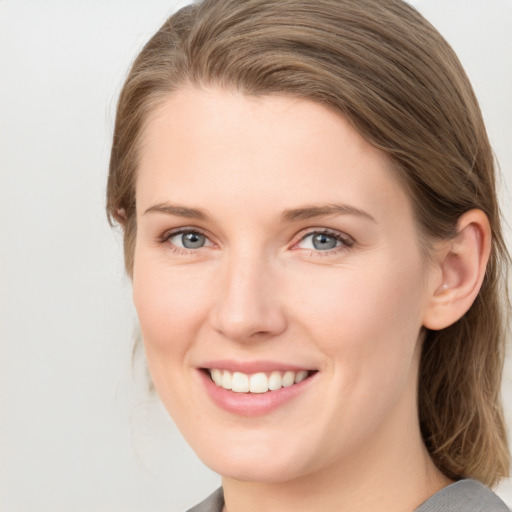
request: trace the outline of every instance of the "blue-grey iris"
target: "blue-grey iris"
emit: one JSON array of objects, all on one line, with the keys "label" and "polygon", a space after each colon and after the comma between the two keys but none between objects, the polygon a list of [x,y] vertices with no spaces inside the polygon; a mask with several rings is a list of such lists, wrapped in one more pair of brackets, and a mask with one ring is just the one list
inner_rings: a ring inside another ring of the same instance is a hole
[{"label": "blue-grey iris", "polygon": [[338,242],[336,238],[330,235],[323,233],[318,233],[313,236],[312,241],[314,248],[320,250],[327,250],[332,249],[336,247]]},{"label": "blue-grey iris", "polygon": [[183,247],[190,249],[202,248],[205,244],[206,238],[203,234],[192,232],[182,234],[182,241]]}]

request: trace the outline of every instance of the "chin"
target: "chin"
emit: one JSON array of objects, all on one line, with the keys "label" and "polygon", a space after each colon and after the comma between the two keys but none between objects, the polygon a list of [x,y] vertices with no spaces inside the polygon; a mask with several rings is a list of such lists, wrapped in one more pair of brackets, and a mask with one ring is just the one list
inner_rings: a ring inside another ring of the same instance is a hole
[{"label": "chin", "polygon": [[216,443],[216,448],[212,449],[210,438],[210,446],[207,441],[200,447],[192,445],[202,462],[211,469],[223,477],[248,482],[273,483],[281,483],[296,479],[310,472],[311,468],[307,461],[313,459],[305,453],[304,447],[296,446],[287,446],[280,442],[281,447],[273,449],[263,445],[255,443],[247,449],[249,443],[240,444],[230,443]]},{"label": "chin", "polygon": [[282,461],[252,460],[242,460],[233,461],[225,460],[220,462],[209,464],[208,461],[202,461],[211,469],[223,477],[240,481],[248,482],[271,483],[277,484],[296,479],[305,474],[296,468],[295,464]]}]

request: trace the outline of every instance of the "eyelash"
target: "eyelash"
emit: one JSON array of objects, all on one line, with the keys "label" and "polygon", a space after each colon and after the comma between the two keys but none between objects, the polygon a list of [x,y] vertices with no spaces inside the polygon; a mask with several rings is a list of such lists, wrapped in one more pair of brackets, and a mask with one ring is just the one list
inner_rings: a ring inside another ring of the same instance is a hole
[{"label": "eyelash", "polygon": [[325,235],[334,238],[336,241],[341,243],[341,245],[328,250],[306,249],[308,255],[312,257],[333,255],[350,249],[355,243],[353,238],[345,234],[337,231],[325,228],[321,229],[310,229],[298,235],[299,240],[292,245],[296,246],[310,236],[319,235]]},{"label": "eyelash", "polygon": [[[296,246],[307,238],[311,236],[323,234],[333,238],[343,245],[327,250],[304,249],[310,257],[332,255],[350,249],[355,243],[354,239],[347,235],[337,231],[324,228],[322,229],[310,229],[297,235],[298,240],[292,244],[292,248]],[[198,249],[190,249],[179,247],[169,243],[170,239],[181,234],[195,234],[203,236],[208,240],[210,240],[208,236],[201,230],[193,228],[179,228],[181,229],[165,231],[157,241],[161,244],[167,244],[170,249],[175,253],[181,255],[189,255],[198,252]]]},{"label": "eyelash", "polygon": [[166,244],[170,250],[176,254],[181,255],[190,255],[198,252],[198,249],[190,249],[176,246],[168,242],[170,239],[181,234],[194,234],[198,235],[203,236],[208,240],[210,240],[208,236],[203,232],[196,228],[189,228],[185,227],[180,229],[165,231],[159,239],[158,242],[163,245]]}]

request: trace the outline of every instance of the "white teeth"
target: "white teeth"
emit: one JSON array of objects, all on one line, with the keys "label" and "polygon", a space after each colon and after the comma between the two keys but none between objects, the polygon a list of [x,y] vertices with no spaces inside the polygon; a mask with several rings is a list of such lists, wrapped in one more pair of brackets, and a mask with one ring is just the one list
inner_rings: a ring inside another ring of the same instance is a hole
[{"label": "white teeth", "polygon": [[249,375],[239,372],[231,372],[227,370],[213,369],[208,371],[214,383],[218,386],[228,390],[239,393],[263,393],[277,390],[283,387],[288,387],[301,382],[309,376],[308,370],[292,371],[287,371],[283,374],[278,371],[274,371],[268,374],[261,372]]},{"label": "white teeth", "polygon": [[290,371],[286,371],[282,379],[282,386],[285,387],[289,387],[294,384],[295,380],[295,372]]},{"label": "white teeth", "polygon": [[305,370],[300,370],[302,371],[298,371],[295,376],[295,383],[299,383],[304,380],[308,376],[308,372]]},{"label": "white teeth", "polygon": [[224,371],[222,375],[222,378],[221,387],[229,391],[232,387],[232,376],[231,372],[225,371]]},{"label": "white teeth", "polygon": [[222,380],[223,378],[222,371],[218,369],[212,369],[210,373],[211,375],[212,380],[214,381],[217,386],[222,386]]},{"label": "white teeth", "polygon": [[268,391],[268,379],[265,373],[257,373],[250,376],[249,381],[249,391],[252,393],[264,393]]},{"label": "white teeth", "polygon": [[249,377],[245,374],[238,372],[234,372],[233,375],[231,385],[231,389],[235,392],[241,393],[245,393],[249,391]]},{"label": "white teeth", "polygon": [[268,389],[273,390],[277,390],[281,388],[282,386],[282,380],[281,373],[277,371],[275,371],[270,374],[270,376],[268,380]]}]

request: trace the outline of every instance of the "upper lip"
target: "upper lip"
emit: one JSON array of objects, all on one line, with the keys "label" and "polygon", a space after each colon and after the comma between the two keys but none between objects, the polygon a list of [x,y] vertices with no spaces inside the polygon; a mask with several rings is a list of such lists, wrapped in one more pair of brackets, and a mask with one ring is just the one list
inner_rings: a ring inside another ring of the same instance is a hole
[{"label": "upper lip", "polygon": [[245,361],[226,360],[216,360],[208,361],[201,365],[200,368],[205,369],[212,369],[227,370],[233,372],[238,372],[246,374],[252,374],[261,372],[284,371],[297,371],[304,370],[313,371],[314,369],[307,366],[287,363],[269,360]]}]

